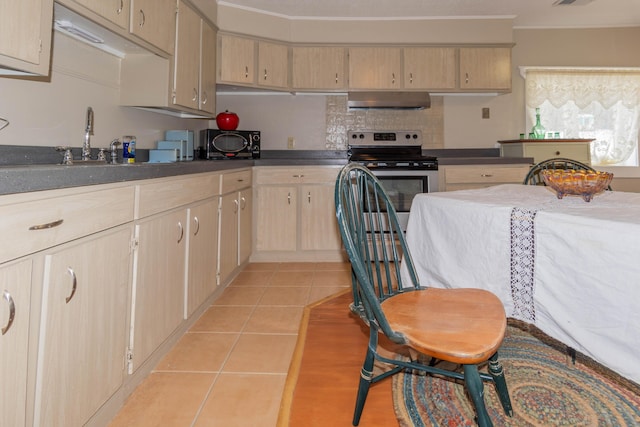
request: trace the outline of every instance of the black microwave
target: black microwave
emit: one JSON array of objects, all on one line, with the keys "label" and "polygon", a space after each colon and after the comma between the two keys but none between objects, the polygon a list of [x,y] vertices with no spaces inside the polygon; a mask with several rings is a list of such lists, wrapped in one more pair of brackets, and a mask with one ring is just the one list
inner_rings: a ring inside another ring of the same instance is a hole
[{"label": "black microwave", "polygon": [[200,131],[199,152],[199,158],[212,160],[219,159],[260,159],[260,131],[246,131],[240,130],[226,131],[215,129],[205,129]]}]

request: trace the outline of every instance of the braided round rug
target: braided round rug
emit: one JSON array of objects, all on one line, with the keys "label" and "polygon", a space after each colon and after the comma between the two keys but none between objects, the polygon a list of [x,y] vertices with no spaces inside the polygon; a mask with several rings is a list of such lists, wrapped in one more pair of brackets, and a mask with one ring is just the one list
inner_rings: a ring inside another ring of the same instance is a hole
[{"label": "braided round rug", "polygon": [[[574,364],[567,353],[556,349],[561,347],[547,337],[534,332],[536,336],[520,327],[510,325],[500,351],[500,359],[504,368],[514,413],[512,418],[505,414],[492,384],[485,383],[485,403],[495,427],[558,426],[640,426],[640,386],[613,374],[606,374],[605,370],[580,354]],[[428,426],[445,427],[475,426],[475,413],[465,393],[462,383],[429,376],[401,373],[393,376],[393,394],[395,410],[400,426]]]}]

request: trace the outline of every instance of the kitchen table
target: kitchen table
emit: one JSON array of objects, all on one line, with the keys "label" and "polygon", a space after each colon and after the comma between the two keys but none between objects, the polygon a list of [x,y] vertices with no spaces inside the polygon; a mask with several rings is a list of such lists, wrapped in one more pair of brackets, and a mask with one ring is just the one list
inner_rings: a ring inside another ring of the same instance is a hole
[{"label": "kitchen table", "polygon": [[579,351],[636,383],[640,383],[640,239],[640,194],[609,191],[596,195],[589,203],[577,196],[566,196],[560,200],[549,187],[508,184],[481,189],[421,194],[415,197],[411,208],[406,236],[421,285],[446,288],[459,287],[477,287],[493,291],[503,302],[507,316],[533,324],[550,336]]}]

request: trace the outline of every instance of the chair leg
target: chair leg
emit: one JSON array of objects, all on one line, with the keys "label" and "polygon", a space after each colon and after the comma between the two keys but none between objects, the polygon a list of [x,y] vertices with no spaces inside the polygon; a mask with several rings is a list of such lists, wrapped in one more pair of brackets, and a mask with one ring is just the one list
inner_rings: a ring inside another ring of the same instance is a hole
[{"label": "chair leg", "polygon": [[493,424],[489,416],[485,405],[483,383],[478,370],[477,365],[463,365],[465,385],[468,391],[476,411],[477,419],[477,423],[479,427],[493,427]]},{"label": "chair leg", "polygon": [[368,393],[372,380],[373,374],[374,360],[375,360],[373,351],[369,348],[368,348],[360,375],[360,380],[357,395],[356,403],[352,425],[356,427],[359,423],[363,409]]},{"label": "chair leg", "polygon": [[507,386],[503,368],[498,359],[498,353],[495,353],[489,360],[488,370],[494,381],[496,386],[496,390],[501,403],[506,415],[513,416],[513,411]]}]

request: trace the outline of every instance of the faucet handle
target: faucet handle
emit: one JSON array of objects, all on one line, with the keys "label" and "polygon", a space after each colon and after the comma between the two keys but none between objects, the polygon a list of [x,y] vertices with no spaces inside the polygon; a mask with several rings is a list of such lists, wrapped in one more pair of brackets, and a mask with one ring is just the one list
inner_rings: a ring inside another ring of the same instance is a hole
[{"label": "faucet handle", "polygon": [[105,152],[106,148],[99,148],[99,151],[97,156],[97,160],[100,161],[105,161],[106,163],[107,157],[106,159],[106,154]]},{"label": "faucet handle", "polygon": [[64,165],[73,165],[73,157],[72,152],[70,147],[60,146],[58,146],[54,149],[59,152],[64,152],[63,158],[61,164]]},{"label": "faucet handle", "polygon": [[111,164],[117,164],[117,151],[116,146],[120,144],[121,142],[117,138],[113,140],[112,140],[110,144],[110,146]]}]

